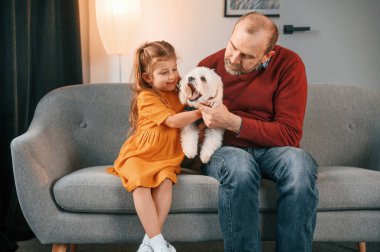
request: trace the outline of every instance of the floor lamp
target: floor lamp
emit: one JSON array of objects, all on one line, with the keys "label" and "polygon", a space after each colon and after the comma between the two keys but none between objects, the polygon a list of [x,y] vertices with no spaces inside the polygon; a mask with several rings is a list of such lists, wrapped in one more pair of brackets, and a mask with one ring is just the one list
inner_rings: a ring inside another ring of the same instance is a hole
[{"label": "floor lamp", "polygon": [[108,55],[118,55],[119,61],[119,81],[122,82],[121,56],[133,51],[133,42],[136,38],[139,26],[141,13],[141,5],[140,0],[96,0],[95,5],[97,25],[102,43]]}]

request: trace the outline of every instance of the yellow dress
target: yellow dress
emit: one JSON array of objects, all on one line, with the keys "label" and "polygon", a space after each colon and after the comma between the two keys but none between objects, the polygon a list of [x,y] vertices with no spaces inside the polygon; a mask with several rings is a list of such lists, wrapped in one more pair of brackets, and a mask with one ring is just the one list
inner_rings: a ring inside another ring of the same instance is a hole
[{"label": "yellow dress", "polygon": [[138,121],[138,125],[136,131],[123,145],[113,167],[106,170],[110,173],[120,176],[123,186],[130,192],[139,187],[144,187],[153,188],[159,186],[162,181],[167,178],[176,184],[177,180],[176,174],[180,174],[180,164],[184,157],[180,141],[180,129],[167,127],[163,122],[171,115],[183,111],[183,105],[180,103],[177,92],[159,92],[168,104],[163,103],[159,96],[151,92],[143,91],[137,95]]}]

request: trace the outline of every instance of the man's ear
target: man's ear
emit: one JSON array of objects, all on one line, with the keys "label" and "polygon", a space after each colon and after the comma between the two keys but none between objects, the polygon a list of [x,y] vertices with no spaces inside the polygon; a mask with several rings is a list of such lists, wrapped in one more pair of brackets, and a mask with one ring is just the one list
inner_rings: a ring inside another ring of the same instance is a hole
[{"label": "man's ear", "polygon": [[151,83],[152,81],[152,80],[151,76],[147,73],[143,73],[142,76],[143,80],[148,83]]},{"label": "man's ear", "polygon": [[262,59],[262,63],[264,63],[270,59],[275,53],[275,51],[270,51],[270,52],[264,55]]}]

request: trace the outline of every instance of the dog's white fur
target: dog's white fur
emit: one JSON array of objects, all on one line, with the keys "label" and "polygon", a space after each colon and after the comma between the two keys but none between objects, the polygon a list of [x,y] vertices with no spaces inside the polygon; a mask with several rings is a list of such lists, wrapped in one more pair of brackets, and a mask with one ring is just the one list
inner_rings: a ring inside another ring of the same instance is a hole
[{"label": "dog's white fur", "polygon": [[[205,104],[211,107],[215,107],[222,104],[223,92],[223,84],[221,78],[211,69],[204,67],[196,67],[189,72],[180,82],[179,89],[179,96],[181,103],[198,109],[201,103]],[[224,131],[224,129],[216,129],[206,128],[204,140],[200,152],[200,158],[203,163],[207,163],[210,159],[212,155],[217,149],[221,147]],[[181,142],[184,153],[188,158],[193,158],[196,156],[198,147],[199,131],[198,127],[193,123],[182,128],[181,133]]]}]

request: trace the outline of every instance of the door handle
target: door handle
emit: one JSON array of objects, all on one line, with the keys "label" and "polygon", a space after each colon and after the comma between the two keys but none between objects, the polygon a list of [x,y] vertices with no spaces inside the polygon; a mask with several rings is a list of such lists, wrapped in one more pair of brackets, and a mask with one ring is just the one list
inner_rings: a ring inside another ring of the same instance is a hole
[{"label": "door handle", "polygon": [[284,25],[284,34],[293,34],[293,32],[306,31],[310,31],[310,27],[295,27],[292,25]]}]

